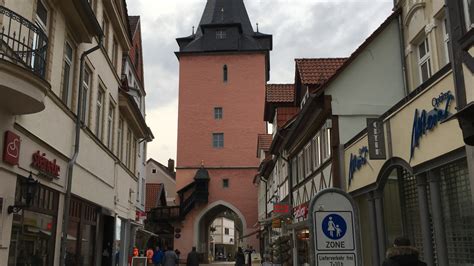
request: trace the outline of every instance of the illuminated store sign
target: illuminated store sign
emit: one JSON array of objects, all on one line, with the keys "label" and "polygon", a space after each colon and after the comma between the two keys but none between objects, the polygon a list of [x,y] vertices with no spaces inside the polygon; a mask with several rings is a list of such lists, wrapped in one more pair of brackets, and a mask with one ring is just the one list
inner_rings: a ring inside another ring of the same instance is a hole
[{"label": "illuminated store sign", "polygon": [[359,154],[355,155],[351,153],[350,157],[349,174],[349,185],[350,187],[353,177],[354,173],[367,163],[367,155],[369,151],[367,145],[359,149]]},{"label": "illuminated store sign", "polygon": [[[451,103],[454,99],[454,97],[451,92],[452,91],[448,91],[440,94],[439,96],[432,99],[432,104],[433,108],[431,111],[421,110],[416,109],[415,111],[412,132],[411,144],[410,155],[410,159],[412,159],[414,154],[415,148],[419,147],[420,139],[426,134],[430,131],[434,129],[439,123],[446,119],[450,115],[449,110]],[[441,107],[444,103],[444,108]]]}]

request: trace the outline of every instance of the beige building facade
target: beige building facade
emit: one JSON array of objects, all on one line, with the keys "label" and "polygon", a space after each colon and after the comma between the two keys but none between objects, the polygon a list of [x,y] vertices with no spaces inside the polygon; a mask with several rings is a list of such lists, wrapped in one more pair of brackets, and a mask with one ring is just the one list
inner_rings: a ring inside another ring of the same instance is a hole
[{"label": "beige building facade", "polygon": [[[145,206],[138,195],[140,184],[139,173],[144,171],[144,163],[140,169],[140,159],[146,156],[144,145],[153,137],[144,120],[144,105],[142,110],[131,102],[131,96],[123,82],[122,72],[122,57],[127,55],[132,45],[132,41],[125,2],[96,0],[66,1],[41,0],[29,1],[6,0],[0,2],[0,28],[9,29],[0,33],[0,92],[2,96],[2,108],[0,112],[0,132],[5,139],[0,145],[3,154],[0,169],[0,260],[10,265],[37,263],[41,265],[60,265],[61,239],[68,179],[71,179],[71,195],[65,241],[65,265],[80,263],[87,265],[111,264],[115,253],[128,254],[127,248],[133,240],[127,232],[134,226],[137,214]],[[121,256],[118,265],[125,265],[127,256]],[[76,122],[80,122],[78,129],[79,135],[76,139]],[[82,111],[77,115],[80,101]]]},{"label": "beige building facade", "polygon": [[[444,1],[397,1],[396,7],[402,9],[402,18],[400,22],[403,30],[404,56],[406,67],[406,80],[409,94],[389,110],[376,119],[367,123],[368,127],[344,144],[344,165],[345,188],[356,200],[360,213],[364,265],[380,265],[384,259],[386,249],[392,246],[394,239],[399,236],[407,236],[420,251],[421,259],[429,265],[465,265],[474,263],[474,254],[468,251],[472,246],[474,218],[473,198],[474,176],[468,165],[473,161],[469,146],[464,143],[462,132],[456,120],[449,118],[458,111],[457,98],[462,96],[457,94],[450,61],[449,43],[450,39],[447,22]],[[472,88],[472,82],[465,88]]]}]

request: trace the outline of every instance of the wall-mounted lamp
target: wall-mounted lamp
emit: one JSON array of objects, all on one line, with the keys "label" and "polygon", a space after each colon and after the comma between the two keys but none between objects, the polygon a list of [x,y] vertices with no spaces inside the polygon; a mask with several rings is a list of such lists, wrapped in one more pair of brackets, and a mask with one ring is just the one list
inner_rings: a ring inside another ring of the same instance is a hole
[{"label": "wall-mounted lamp", "polygon": [[[22,180],[21,179],[20,184],[21,203],[9,206],[8,206],[7,210],[8,214],[15,213],[17,213],[23,209],[26,208],[30,207],[32,201],[35,196],[38,189],[39,181],[32,178],[31,172],[26,180]],[[24,204],[23,202],[24,199]]]}]

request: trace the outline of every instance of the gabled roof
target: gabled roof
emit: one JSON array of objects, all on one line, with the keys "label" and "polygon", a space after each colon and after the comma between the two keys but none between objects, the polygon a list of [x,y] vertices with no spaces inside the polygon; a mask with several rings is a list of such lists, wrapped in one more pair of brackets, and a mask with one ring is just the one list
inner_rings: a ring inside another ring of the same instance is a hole
[{"label": "gabled roof", "polygon": [[343,64],[348,58],[304,58],[302,59],[295,59],[296,65],[296,70],[300,77],[302,84],[308,85],[309,84],[316,84],[320,85],[326,82]]},{"label": "gabled roof", "polygon": [[146,212],[150,211],[150,210],[159,206],[166,206],[166,200],[164,190],[164,184],[160,183],[147,183],[146,186],[146,191],[145,210]]},{"label": "gabled roof", "polygon": [[[208,0],[196,33],[189,36],[176,39],[181,50],[176,54],[185,53],[208,52],[215,51],[268,51],[272,49],[272,36],[258,32],[254,32],[244,4],[243,0]],[[216,39],[216,30],[221,30],[225,31],[225,37],[220,39]]]},{"label": "gabled roof", "polygon": [[257,157],[259,157],[259,154],[260,150],[264,150],[262,151],[267,152],[269,151],[272,140],[272,135],[270,134],[260,134],[258,135],[257,146]]},{"label": "gabled roof", "polygon": [[130,27],[130,33],[133,39],[133,36],[137,28],[138,23],[140,19],[140,16],[128,16]]},{"label": "gabled roof", "polygon": [[174,180],[176,179],[176,173],[175,171],[171,171],[164,165],[157,161],[152,158],[149,158],[146,163],[148,163],[147,164],[151,162],[157,166],[171,178]]},{"label": "gabled roof", "polygon": [[291,103],[294,101],[295,93],[295,89],[294,84],[267,84],[266,87],[266,102],[271,103]]}]

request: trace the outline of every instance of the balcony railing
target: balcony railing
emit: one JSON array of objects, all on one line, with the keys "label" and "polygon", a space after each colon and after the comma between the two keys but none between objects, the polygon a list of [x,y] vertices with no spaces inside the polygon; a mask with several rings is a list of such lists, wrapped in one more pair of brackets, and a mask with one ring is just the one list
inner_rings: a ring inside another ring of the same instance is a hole
[{"label": "balcony railing", "polygon": [[0,59],[4,59],[30,70],[42,78],[45,78],[46,57],[47,53],[48,41],[46,34],[38,26],[11,10],[3,6],[0,6]]}]

